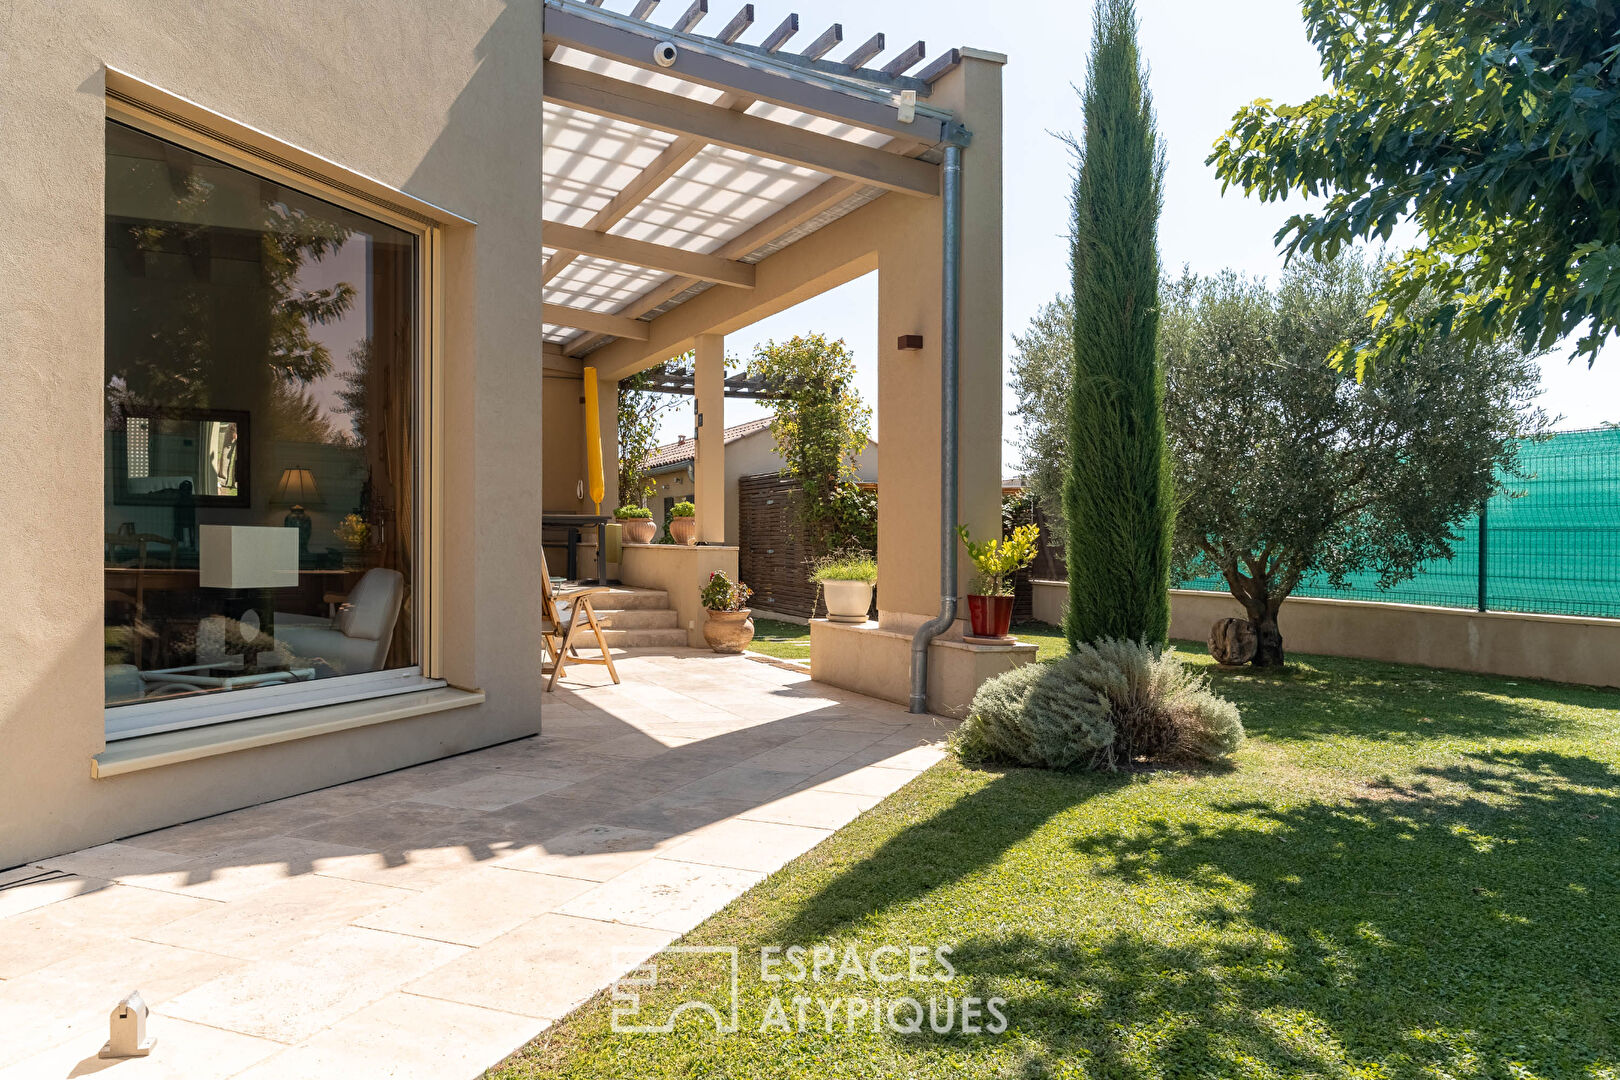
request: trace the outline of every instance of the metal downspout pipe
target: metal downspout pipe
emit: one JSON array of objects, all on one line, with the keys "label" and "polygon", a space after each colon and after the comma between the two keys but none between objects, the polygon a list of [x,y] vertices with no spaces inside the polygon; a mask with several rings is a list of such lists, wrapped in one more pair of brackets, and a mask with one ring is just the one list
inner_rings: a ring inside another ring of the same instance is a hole
[{"label": "metal downspout pipe", "polygon": [[960,332],[960,284],[962,241],[962,146],[946,145],[942,169],[943,223],[942,361],[941,374],[941,446],[940,567],[941,606],[939,615],[916,630],[911,647],[911,678],[909,711],[914,714],[927,713],[927,653],[930,642],[953,625],[957,614],[956,535],[958,504]]}]

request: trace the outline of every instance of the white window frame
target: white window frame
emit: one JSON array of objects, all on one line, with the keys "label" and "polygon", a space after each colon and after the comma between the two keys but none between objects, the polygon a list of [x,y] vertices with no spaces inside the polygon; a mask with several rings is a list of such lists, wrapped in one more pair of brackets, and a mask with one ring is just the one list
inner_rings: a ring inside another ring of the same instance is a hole
[{"label": "white window frame", "polygon": [[419,662],[397,669],[247,689],[160,699],[104,708],[105,735],[107,742],[343,703],[431,690],[448,685],[438,672],[440,631],[436,598],[441,579],[439,497],[442,473],[439,404],[441,342],[440,327],[442,225],[472,223],[228,119],[111,68],[107,72],[107,118],[401,230],[416,237],[416,267],[413,497],[416,503],[412,591],[413,605],[412,643]]}]

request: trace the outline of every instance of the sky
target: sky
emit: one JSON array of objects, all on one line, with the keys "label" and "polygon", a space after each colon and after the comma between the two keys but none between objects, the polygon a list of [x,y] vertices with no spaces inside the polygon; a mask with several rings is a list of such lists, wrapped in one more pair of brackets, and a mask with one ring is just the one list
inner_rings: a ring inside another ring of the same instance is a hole
[{"label": "sky", "polygon": [[[1259,97],[1295,104],[1324,89],[1316,52],[1306,36],[1297,0],[1138,0],[1143,49],[1168,162],[1160,244],[1165,268],[1207,274],[1226,268],[1274,279],[1283,262],[1271,238],[1301,202],[1263,203],[1226,192],[1203,160],[1238,108]],[[1082,127],[1078,95],[1089,45],[1091,4],[1081,0],[1037,0],[992,6],[976,0],[815,0],[813,15],[803,15],[801,36],[807,41],[833,22],[843,23],[845,42],[860,41],[881,30],[895,48],[923,36],[931,56],[961,44],[1005,53],[1004,298],[1005,355],[1038,308],[1068,287],[1067,210],[1072,177],[1071,154],[1054,133],[1076,132]],[[876,406],[876,278],[869,275],[727,337],[727,352],[745,359],[760,342],[815,330],[846,340],[857,356],[859,392]],[[1620,348],[1610,347],[1591,370],[1561,349],[1543,360],[1543,408],[1563,418],[1560,428],[1585,427],[1620,418]],[[782,21],[792,0],[761,0],[749,43]],[[1004,417],[1003,472],[1019,471],[1014,417]],[[663,426],[668,441],[692,430],[690,406],[675,408]],[[767,414],[755,402],[727,401],[727,425]],[[716,1],[711,19],[730,16]],[[1003,397],[1006,410],[1014,404],[1010,388]],[[621,9],[629,0],[608,0],[608,6]]]}]

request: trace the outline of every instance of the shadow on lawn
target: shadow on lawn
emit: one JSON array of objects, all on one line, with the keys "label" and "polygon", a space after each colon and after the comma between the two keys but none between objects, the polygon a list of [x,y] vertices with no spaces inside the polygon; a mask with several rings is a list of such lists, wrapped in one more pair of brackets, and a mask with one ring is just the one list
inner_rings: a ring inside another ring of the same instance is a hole
[{"label": "shadow on lawn", "polygon": [[797,906],[796,916],[771,932],[771,940],[809,943],[829,936],[891,906],[906,903],[949,885],[996,862],[1004,852],[1042,827],[1050,818],[1076,804],[1131,782],[1128,774],[1068,774],[1029,769],[1007,769],[983,787],[963,795],[896,834],[873,853],[829,883],[813,900]]},{"label": "shadow on lawn", "polygon": [[1205,668],[1215,690],[1239,706],[1248,732],[1285,740],[1345,736],[1409,739],[1492,736],[1505,737],[1536,736],[1557,733],[1570,722],[1557,714],[1558,707],[1620,708],[1620,692],[1527,680],[1506,683],[1501,678],[1340,658],[1293,657],[1285,671]]},{"label": "shadow on lawn", "polygon": [[[1339,804],[1223,806],[1245,816],[1217,829],[1154,823],[1128,833],[1077,839],[1075,849],[1096,859],[1094,871],[1138,898],[1154,936],[1140,934],[1129,902],[1118,929],[1069,940],[1018,936],[967,941],[952,955],[958,969],[982,995],[1036,987],[1011,997],[1006,1010],[1018,1034],[1035,1042],[1025,1075],[1044,1076],[1046,1063],[1081,1060],[1098,1077],[1299,1075],[1360,1076],[1369,1065],[1378,1076],[1600,1076],[1620,1062],[1620,777],[1592,759],[1547,753],[1484,753],[1458,766],[1423,770],[1421,780]],[[1164,909],[1190,887],[1197,890],[1191,912]]]}]

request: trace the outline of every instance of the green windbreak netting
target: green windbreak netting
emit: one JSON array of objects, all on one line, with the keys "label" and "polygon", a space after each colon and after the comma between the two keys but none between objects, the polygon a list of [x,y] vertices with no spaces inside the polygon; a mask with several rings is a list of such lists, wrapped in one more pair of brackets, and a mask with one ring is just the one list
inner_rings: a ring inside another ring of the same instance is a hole
[{"label": "green windbreak netting", "polygon": [[[1522,447],[1521,460],[1528,479],[1510,482],[1511,493],[1492,498],[1485,513],[1486,549],[1483,572],[1486,608],[1497,611],[1620,617],[1620,428],[1565,432]],[[1332,589],[1321,576],[1307,577],[1293,595],[1478,608],[1481,593],[1480,520],[1476,515],[1459,524],[1453,559],[1425,563],[1414,578],[1386,590],[1378,588],[1375,575],[1352,576],[1350,590]],[[1225,583],[1215,576],[1181,583],[1186,588],[1225,591]]]}]

